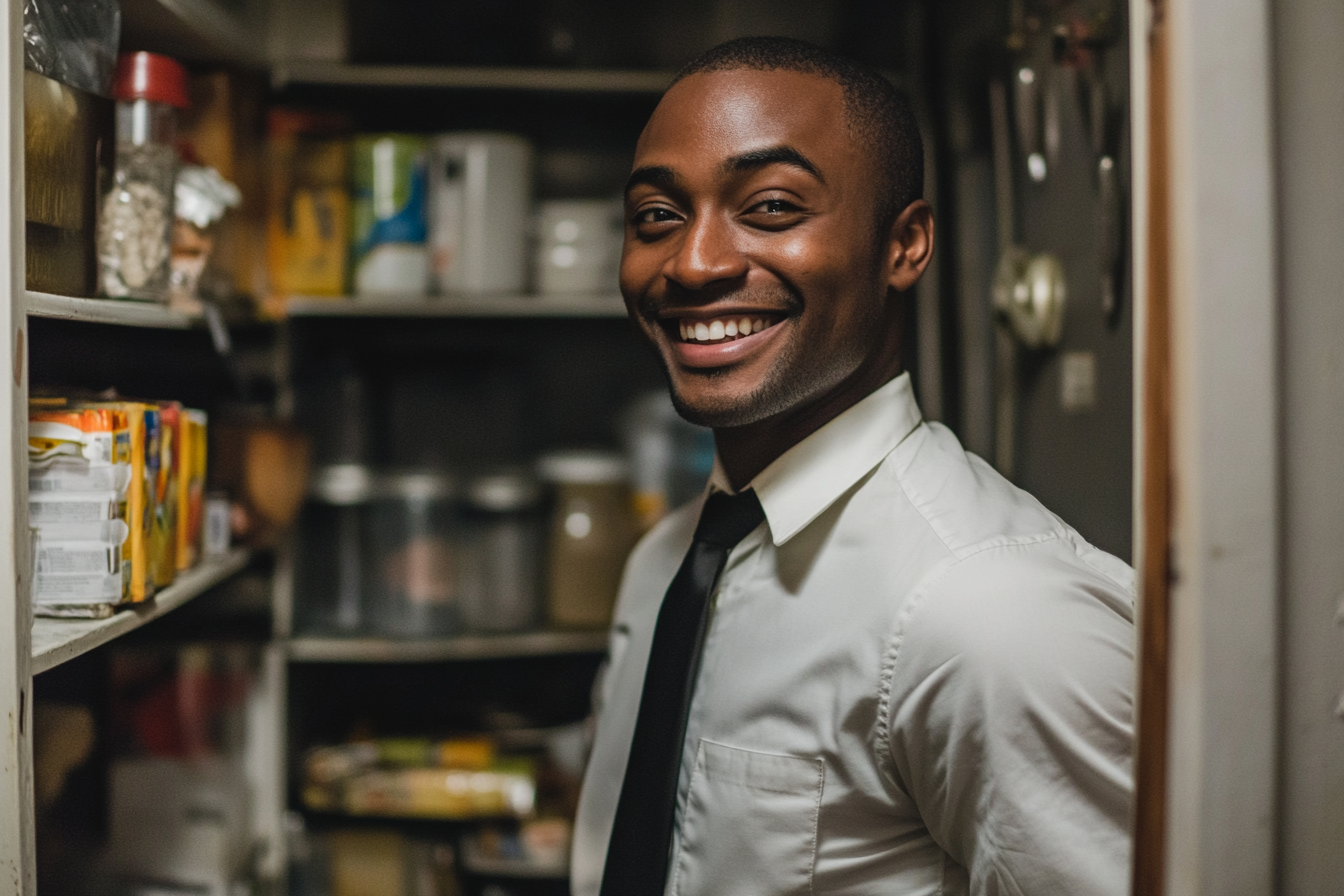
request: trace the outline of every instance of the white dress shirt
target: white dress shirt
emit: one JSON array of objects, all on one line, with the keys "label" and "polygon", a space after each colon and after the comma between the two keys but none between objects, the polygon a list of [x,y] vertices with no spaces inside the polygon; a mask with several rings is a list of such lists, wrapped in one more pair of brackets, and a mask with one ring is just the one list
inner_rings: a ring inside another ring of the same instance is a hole
[{"label": "white dress shirt", "polygon": [[[777,459],[753,481],[767,520],[732,550],[718,586],[687,726],[667,893],[683,896],[822,894],[1095,896],[1128,892],[1132,782],[1133,573],[1125,563],[1099,549],[960,445],[945,426],[923,423],[905,374],[865,398]],[[627,566],[615,617],[608,668],[599,690],[598,727],[576,821],[571,880],[576,896],[598,893],[660,602],[691,541],[702,501],[696,501],[664,519],[635,549]],[[718,469],[710,486],[730,490]]]}]

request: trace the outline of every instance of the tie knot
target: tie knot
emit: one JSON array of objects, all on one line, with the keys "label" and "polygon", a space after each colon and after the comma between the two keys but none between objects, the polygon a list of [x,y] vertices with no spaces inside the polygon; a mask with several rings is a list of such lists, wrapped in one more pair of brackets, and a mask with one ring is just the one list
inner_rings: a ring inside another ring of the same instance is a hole
[{"label": "tie knot", "polygon": [[714,490],[706,500],[694,536],[695,541],[708,543],[726,549],[731,549],[764,520],[764,511],[754,491],[746,490],[733,495]]}]

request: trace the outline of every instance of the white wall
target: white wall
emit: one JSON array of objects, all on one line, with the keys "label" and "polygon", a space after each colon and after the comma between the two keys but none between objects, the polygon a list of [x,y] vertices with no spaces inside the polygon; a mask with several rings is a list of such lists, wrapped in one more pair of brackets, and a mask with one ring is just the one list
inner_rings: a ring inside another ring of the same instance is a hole
[{"label": "white wall", "polygon": [[1283,621],[1279,892],[1285,894],[1332,894],[1344,891],[1344,725],[1336,711],[1344,685],[1344,630],[1337,615],[1344,596],[1344,4],[1338,0],[1280,0],[1274,6],[1275,100],[1278,162],[1279,288],[1282,371],[1282,497]]},{"label": "white wall", "polygon": [[1173,0],[1165,4],[1169,21],[1172,269],[1173,546],[1171,698],[1167,896],[1266,896],[1273,890],[1278,702],[1278,359],[1273,117],[1268,0]]}]

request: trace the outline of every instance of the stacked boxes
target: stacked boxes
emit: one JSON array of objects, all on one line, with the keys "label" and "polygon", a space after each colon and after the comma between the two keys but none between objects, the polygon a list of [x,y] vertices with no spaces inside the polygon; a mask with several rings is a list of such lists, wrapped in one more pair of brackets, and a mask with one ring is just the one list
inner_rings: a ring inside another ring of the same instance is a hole
[{"label": "stacked boxes", "polygon": [[39,615],[104,616],[114,605],[143,602],[173,581],[181,560],[193,560],[196,552],[178,518],[199,519],[204,477],[204,413],[184,410],[177,402],[73,402],[60,399],[34,399],[29,421],[30,519],[36,541],[33,598]]}]

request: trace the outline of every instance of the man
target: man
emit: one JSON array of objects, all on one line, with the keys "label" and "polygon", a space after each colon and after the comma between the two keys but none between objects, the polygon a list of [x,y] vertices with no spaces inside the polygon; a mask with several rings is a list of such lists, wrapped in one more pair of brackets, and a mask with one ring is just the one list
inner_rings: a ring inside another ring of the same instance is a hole
[{"label": "man", "polygon": [[1120,894],[1127,891],[1132,737],[1132,573],[962,448],[948,429],[922,421],[899,356],[901,303],[929,262],[935,240],[932,212],[920,196],[922,148],[907,105],[879,76],[808,44],[764,37],[722,44],[683,71],[662,99],[639,140],[626,194],[627,228],[620,282],[633,322],[659,355],[680,413],[714,429],[718,459],[706,497],[662,521],[631,554],[617,609],[597,731],[576,825],[572,883],[578,896],[798,894]]}]

